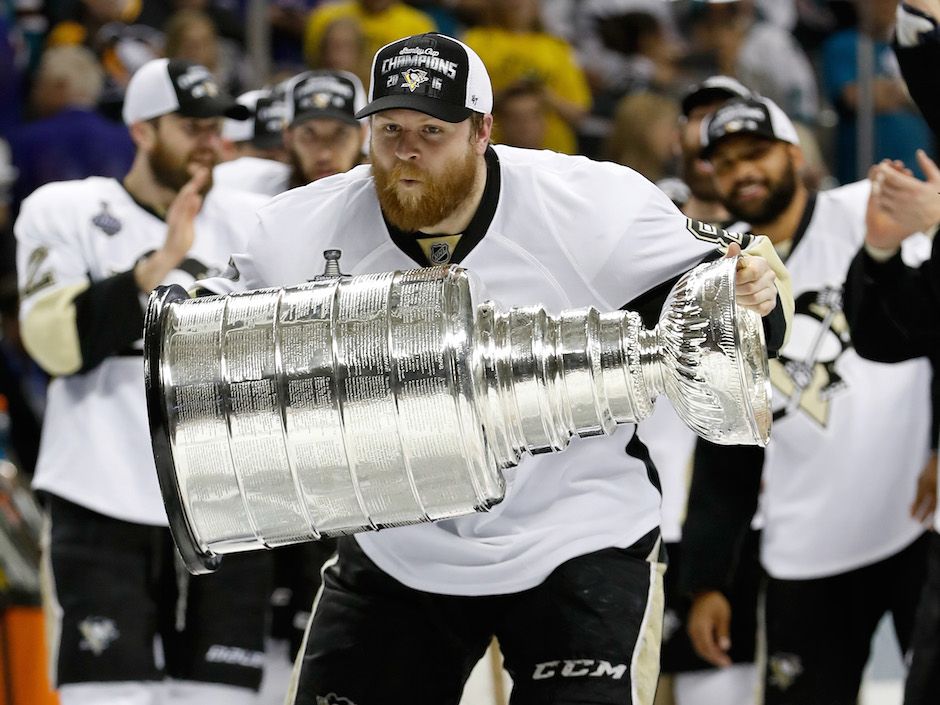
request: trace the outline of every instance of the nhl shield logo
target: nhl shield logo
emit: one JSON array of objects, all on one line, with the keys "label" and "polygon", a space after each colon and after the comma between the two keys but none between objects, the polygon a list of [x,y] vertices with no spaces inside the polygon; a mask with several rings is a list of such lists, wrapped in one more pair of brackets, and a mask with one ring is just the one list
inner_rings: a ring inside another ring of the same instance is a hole
[{"label": "nhl shield logo", "polygon": [[449,263],[451,256],[451,251],[449,245],[445,242],[431,244],[430,253],[430,259],[431,263],[437,265]]}]

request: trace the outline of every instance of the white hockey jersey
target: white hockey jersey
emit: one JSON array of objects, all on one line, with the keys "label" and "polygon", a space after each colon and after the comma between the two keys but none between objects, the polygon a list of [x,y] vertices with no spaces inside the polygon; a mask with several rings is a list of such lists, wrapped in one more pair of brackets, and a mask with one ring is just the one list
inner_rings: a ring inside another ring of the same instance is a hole
[{"label": "white hockey jersey", "polygon": [[[602,311],[614,310],[699,262],[715,245],[692,236],[685,219],[658,188],[630,169],[577,157],[498,146],[488,156],[491,169],[482,204],[463,239],[478,225],[482,235],[460,262],[485,283],[487,294],[506,307],[541,304],[554,313],[569,308],[593,306]],[[396,528],[356,536],[368,556],[383,570],[410,587],[439,594],[474,595],[517,592],[536,585],[564,560],[604,548],[629,546],[658,525],[660,497],[649,478],[644,463],[624,452],[636,429],[629,424],[607,438],[575,439],[564,453],[525,458],[517,468],[507,471],[507,498],[490,512],[432,524]],[[342,249],[341,270],[353,274],[415,268],[417,261],[404,253],[408,246],[391,238],[376,197],[369,166],[361,166],[278,196],[259,211],[259,224],[246,254],[235,258],[243,287],[288,286],[322,274],[324,249]],[[492,169],[493,154],[498,155],[498,168]]]},{"label": "white hockey jersey", "polygon": [[273,197],[289,189],[290,167],[286,164],[275,160],[246,156],[218,164],[213,170],[213,181],[215,185],[230,189],[242,190],[269,197]]},{"label": "white hockey jersey", "polygon": [[[129,354],[108,357],[90,371],[57,377],[50,383],[34,486],[106,515],[143,524],[166,525],[167,521],[154,466],[145,400],[142,356]],[[22,320],[27,327],[44,304],[71,290],[77,295],[90,284],[132,269],[139,259],[163,245],[167,224],[135,201],[117,179],[94,177],[83,180],[44,185],[24,201],[15,229],[18,245],[18,264]],[[223,270],[232,252],[244,250],[247,228],[264,199],[251,194],[215,188],[210,191],[195,222],[196,238],[188,257],[164,282],[190,286],[196,279]],[[74,339],[76,331],[66,332]]]},{"label": "white hockey jersey", "polygon": [[[790,339],[771,365],[775,420],[764,466],[762,563],[772,576],[783,579],[809,579],[833,575],[876,562],[904,548],[925,530],[908,515],[919,473],[926,463],[930,439],[930,363],[922,358],[890,366],[863,359],[854,351],[842,308],[842,289],[849,264],[863,243],[865,231],[864,217],[870,185],[867,180],[816,194],[813,213],[801,237],[796,237],[787,263],[792,279],[796,309]],[[905,242],[905,256],[913,261],[929,253],[929,245],[921,235]],[[741,223],[731,229],[747,228]]]}]

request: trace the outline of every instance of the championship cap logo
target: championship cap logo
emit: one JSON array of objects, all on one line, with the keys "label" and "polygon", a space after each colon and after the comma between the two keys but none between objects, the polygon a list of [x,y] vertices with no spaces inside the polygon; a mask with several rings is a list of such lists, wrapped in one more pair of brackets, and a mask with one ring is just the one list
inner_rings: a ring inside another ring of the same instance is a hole
[{"label": "championship cap logo", "polygon": [[359,79],[352,74],[344,71],[319,70],[303,72],[283,83],[283,91],[286,103],[286,122],[291,128],[310,119],[331,118],[354,125],[358,125],[356,113],[365,103],[365,95]]},{"label": "championship cap logo", "polygon": [[704,120],[701,127],[702,156],[707,159],[714,151],[716,145],[730,135],[749,134],[766,139],[798,145],[799,139],[793,124],[782,110],[771,100],[757,96],[747,98],[735,99],[725,104]]},{"label": "championship cap logo", "polygon": [[419,69],[410,69],[402,72],[401,74],[407,86],[412,93],[428,80],[428,75],[426,71]]},{"label": "championship cap logo", "polygon": [[457,123],[467,119],[474,112],[486,114],[492,111],[493,97],[491,82],[482,61],[471,48],[456,39],[437,33],[426,33],[405,38],[382,47],[375,55],[372,66],[369,104],[355,115],[360,119],[380,111],[400,108],[418,111],[447,122]]}]

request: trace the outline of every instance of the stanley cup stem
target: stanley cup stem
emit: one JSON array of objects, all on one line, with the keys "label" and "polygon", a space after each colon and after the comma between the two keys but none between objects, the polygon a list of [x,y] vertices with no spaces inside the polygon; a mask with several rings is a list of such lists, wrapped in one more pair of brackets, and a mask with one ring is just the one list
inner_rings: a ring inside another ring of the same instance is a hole
[{"label": "stanley cup stem", "polygon": [[656,331],[643,331],[639,315],[629,312],[598,313],[594,308],[565,311],[555,318],[540,307],[515,308],[503,313],[487,302],[477,307],[475,375],[479,383],[481,414],[487,438],[500,468],[515,466],[526,452],[534,454],[564,450],[574,434],[583,437],[611,433],[617,424],[640,421],[652,412],[654,398],[664,390]]}]

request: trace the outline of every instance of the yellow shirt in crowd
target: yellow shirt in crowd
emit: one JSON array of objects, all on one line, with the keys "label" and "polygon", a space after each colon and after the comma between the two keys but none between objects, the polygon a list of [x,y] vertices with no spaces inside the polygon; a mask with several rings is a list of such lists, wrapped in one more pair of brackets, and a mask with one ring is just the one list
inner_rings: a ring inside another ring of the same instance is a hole
[{"label": "yellow shirt in crowd", "polygon": [[425,13],[397,2],[385,10],[377,13],[367,13],[356,0],[351,1],[323,5],[315,9],[310,15],[305,28],[304,47],[305,57],[312,62],[317,57],[320,44],[327,29],[332,23],[340,19],[353,18],[360,24],[365,40],[364,50],[369,58],[369,64],[371,68],[371,58],[382,46],[407,36],[435,31],[436,27],[434,20]]},{"label": "yellow shirt in crowd", "polygon": [[[480,27],[468,30],[462,40],[477,52],[487,68],[496,94],[515,83],[527,79],[540,81],[559,97],[587,109],[591,104],[590,90],[583,72],[576,62],[570,46],[561,39],[540,32],[515,33],[494,27]],[[546,116],[546,131],[545,148],[569,154],[577,153],[576,133],[560,116],[552,112]],[[494,135],[494,141],[499,141],[498,130]]]}]

